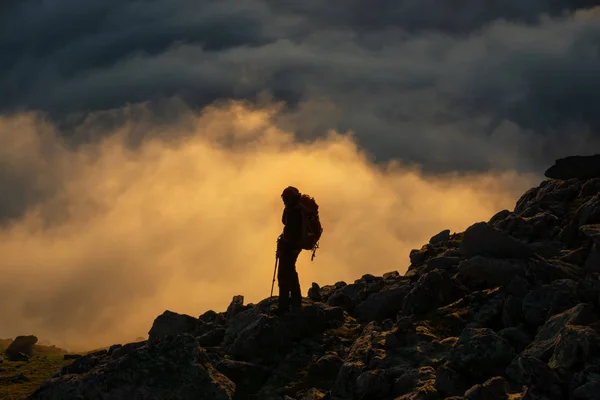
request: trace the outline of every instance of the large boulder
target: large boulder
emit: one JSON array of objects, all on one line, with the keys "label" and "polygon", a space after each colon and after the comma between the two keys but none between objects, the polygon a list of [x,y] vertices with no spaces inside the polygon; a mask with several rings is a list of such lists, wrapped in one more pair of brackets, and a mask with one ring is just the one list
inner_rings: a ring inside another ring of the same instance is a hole
[{"label": "large boulder", "polygon": [[411,290],[406,296],[403,303],[401,314],[406,316],[415,314],[416,315],[425,313],[431,310],[451,303],[462,297],[467,293],[467,289],[461,285],[447,273],[436,269],[436,270],[423,274],[414,285]]},{"label": "large boulder", "polygon": [[[532,357],[547,363],[550,360],[554,353],[562,332],[568,326],[583,326],[588,325],[596,321],[597,317],[592,306],[581,302],[580,304],[552,317],[540,328],[535,337],[533,342],[528,345],[517,358],[514,359],[508,367],[506,372],[508,376],[517,381],[522,380],[523,372],[520,367],[519,360],[520,357]],[[557,365],[564,362],[565,357],[561,355],[564,351],[558,353],[556,361]],[[566,342],[573,335],[567,335],[563,341],[564,348],[567,348]]]},{"label": "large boulder", "polygon": [[460,245],[460,251],[467,257],[473,257],[478,255],[499,258],[528,258],[534,256],[534,251],[526,244],[510,236],[509,236],[494,228],[485,222],[480,222],[471,226],[465,231],[463,239]]},{"label": "large boulder", "polygon": [[376,321],[382,321],[388,318],[394,318],[398,312],[402,309],[403,301],[410,290],[409,284],[398,284],[386,288],[376,293],[372,294],[355,308],[355,315],[361,322]]},{"label": "large boulder", "polygon": [[576,178],[581,179],[590,179],[600,177],[600,154],[585,156],[570,156],[556,160],[554,165],[549,168],[545,171],[545,176],[552,179],[565,180]]},{"label": "large boulder", "polygon": [[185,314],[180,314],[167,310],[155,319],[149,333],[149,341],[151,342],[170,335],[176,335],[182,333],[187,333],[192,334],[196,333],[202,322],[198,319]]},{"label": "large boulder", "polygon": [[524,298],[522,304],[522,309],[525,323],[532,326],[538,326],[543,324],[547,319],[556,314],[560,313],[573,307],[579,303],[578,296],[578,286],[577,282],[567,279],[562,279],[549,284],[538,287],[529,292]]},{"label": "large boulder", "polygon": [[478,329],[466,328],[454,346],[445,364],[438,368],[436,383],[438,390],[448,396],[461,395],[475,384],[481,383],[490,378],[501,375],[514,357],[516,353],[510,344],[491,329],[482,328]]},{"label": "large boulder", "polygon": [[12,343],[6,348],[5,353],[9,360],[22,360],[28,357],[32,356],[33,352],[34,346],[38,341],[37,337],[33,335],[28,335],[26,336],[20,336],[16,337]]},{"label": "large boulder", "polygon": [[89,355],[74,361],[82,366],[86,364],[86,359],[90,360],[85,368],[78,370],[66,367],[53,378],[46,382],[27,399],[34,400],[53,400],[70,399],[103,400],[108,398],[115,399],[142,399],[146,400],[173,399],[189,400],[198,399],[232,400],[236,388],[233,382],[215,369],[204,351],[193,336],[185,334],[174,336],[168,336],[158,339],[120,357],[109,357],[107,353]]},{"label": "large boulder", "polygon": [[527,271],[527,263],[521,260],[511,260],[492,258],[480,256],[476,256],[465,260],[459,263],[457,279],[464,285],[472,289],[480,289],[507,285],[517,276],[525,276]]}]

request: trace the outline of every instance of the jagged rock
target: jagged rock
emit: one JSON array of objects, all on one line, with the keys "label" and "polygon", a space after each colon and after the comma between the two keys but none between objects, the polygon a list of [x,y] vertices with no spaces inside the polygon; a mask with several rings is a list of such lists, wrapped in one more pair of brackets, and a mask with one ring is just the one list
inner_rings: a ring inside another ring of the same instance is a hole
[{"label": "jagged rock", "polygon": [[600,380],[595,380],[597,381],[590,382],[575,389],[573,393],[573,400],[600,400]]},{"label": "jagged rock", "polygon": [[499,331],[498,334],[500,336],[504,339],[519,353],[521,352],[532,342],[533,338],[522,326],[512,326]]},{"label": "jagged rock", "polygon": [[549,168],[545,171],[545,176],[552,179],[566,180],[575,178],[580,179],[590,179],[600,177],[600,154],[587,156],[571,156],[559,159],[556,160],[554,165]]},{"label": "jagged rock", "polygon": [[578,303],[577,283],[573,280],[566,279],[556,281],[548,285],[544,285],[534,289],[527,295],[523,298],[522,309],[525,323],[529,325],[536,326],[543,324],[546,319],[556,314],[560,313],[573,307]]},{"label": "jagged rock", "polygon": [[579,266],[583,266],[587,259],[590,251],[589,247],[584,245],[574,250],[567,250],[563,251],[561,256],[557,258],[561,261],[575,265]]},{"label": "jagged rock", "polygon": [[522,383],[528,386],[522,399],[528,399],[532,400],[536,399],[561,400],[568,398],[563,387],[562,383],[556,374],[543,362],[536,358],[524,356],[518,358],[518,362],[519,368],[523,371],[522,376]]},{"label": "jagged rock", "polygon": [[270,369],[256,364],[245,362],[226,359],[216,364],[215,366],[217,370],[232,381],[236,387],[236,393],[253,394],[257,392],[266,381],[271,373]]},{"label": "jagged rock", "polygon": [[334,307],[340,307],[349,312],[353,312],[356,305],[365,299],[367,292],[367,283],[359,280],[356,283],[345,285],[331,294],[327,301],[327,304]]},{"label": "jagged rock", "polygon": [[116,344],[111,346],[110,346],[107,352],[108,355],[112,355],[115,351],[123,347],[122,346],[121,344]]},{"label": "jagged rock", "polygon": [[63,357],[64,360],[73,360],[81,358],[83,356],[80,354],[65,354]]},{"label": "jagged rock", "polygon": [[452,303],[466,294],[467,290],[449,275],[439,270],[435,270],[428,273],[423,274],[405,297],[401,311],[402,315],[422,314],[438,307]]},{"label": "jagged rock", "polygon": [[395,281],[401,278],[400,273],[399,275],[398,271],[389,271],[391,272],[384,273],[382,277],[383,277],[384,280],[389,281]]},{"label": "jagged rock", "polygon": [[217,313],[216,312],[212,310],[208,310],[199,317],[198,319],[203,322],[208,323],[214,323],[217,317]]},{"label": "jagged rock", "polygon": [[26,360],[33,355],[33,351],[34,345],[38,342],[38,338],[32,334],[27,336],[17,336],[11,344],[6,348],[5,353],[8,359],[14,361]]},{"label": "jagged rock", "polygon": [[[47,400],[71,398],[83,398],[91,400],[109,398],[116,399],[127,398],[162,399],[170,398],[187,399],[209,398],[223,400],[232,399],[236,386],[230,380],[214,368],[194,337],[187,334],[168,336],[155,340],[120,358],[108,358],[105,350],[104,355],[90,356],[96,361],[80,372],[66,366],[56,377],[49,380],[27,399],[36,400]],[[73,362],[79,363],[91,358],[87,356]]]},{"label": "jagged rock", "polygon": [[322,392],[316,388],[312,388],[307,391],[301,394],[303,396],[299,399],[302,400],[320,400],[324,399],[326,395]]},{"label": "jagged rock", "polygon": [[482,384],[477,384],[467,391],[464,395],[464,400],[507,400],[508,396],[506,392],[506,380],[500,376],[491,378]]},{"label": "jagged rock", "polygon": [[547,284],[552,283],[557,280],[568,279],[576,281],[584,277],[584,271],[578,266],[557,260],[543,260],[537,259],[529,262],[528,267],[528,279],[537,284]]},{"label": "jagged rock", "polygon": [[430,272],[437,269],[453,272],[457,269],[459,264],[462,259],[461,257],[439,255],[441,256],[434,257],[427,260],[421,270],[423,272]]},{"label": "jagged rock", "polygon": [[228,319],[231,318],[235,317],[238,313],[244,310],[244,296],[242,295],[238,295],[234,296],[230,304],[227,309],[226,314]]},{"label": "jagged rock", "polygon": [[282,318],[273,318],[263,314],[254,309],[247,310],[237,315],[230,323],[225,334],[223,344],[232,355],[243,361],[254,361],[261,359],[278,358],[285,354],[292,346],[294,341],[303,338],[322,332],[327,329],[341,325],[344,321],[344,315],[342,309],[335,307],[329,307],[321,303],[316,303],[302,306],[292,315],[287,315]]},{"label": "jagged rock", "polygon": [[309,367],[308,371],[308,375],[311,380],[317,380],[315,381],[324,380],[330,380],[336,377],[340,369],[343,364],[343,360],[339,356],[338,354],[332,352],[328,352],[328,353],[319,358],[316,362]]},{"label": "jagged rock", "polygon": [[321,301],[322,297],[320,293],[321,289],[317,283],[313,282],[311,287],[308,291],[308,297],[312,300],[317,301]]},{"label": "jagged rock", "polygon": [[588,272],[600,272],[600,224],[595,224],[591,225],[584,225],[580,227],[580,231],[594,242],[592,245],[585,262],[584,267]]},{"label": "jagged rock", "polygon": [[349,399],[354,398],[354,395],[356,387],[356,381],[365,369],[365,365],[361,362],[346,362],[341,366],[331,391],[331,395],[333,399]]},{"label": "jagged rock", "polygon": [[371,371],[366,371],[360,374],[356,380],[356,393],[359,398],[384,398],[391,392],[392,384],[385,371],[379,370],[369,370]]},{"label": "jagged rock", "polygon": [[220,345],[223,340],[225,335],[226,329],[222,327],[217,327],[208,332],[203,334],[197,338],[198,341],[201,346],[206,347],[216,346]]},{"label": "jagged rock", "polygon": [[511,216],[513,213],[510,211],[505,209],[496,213],[488,222],[489,225],[495,227],[495,224],[504,220]]},{"label": "jagged rock", "polygon": [[578,208],[574,216],[563,229],[560,236],[561,240],[571,246],[575,244],[580,243],[585,240],[589,241],[589,239],[585,233],[580,230],[581,227],[587,225],[600,224],[600,194],[597,194],[586,201]]},{"label": "jagged rock", "polygon": [[464,285],[475,290],[499,286],[507,285],[517,276],[525,276],[527,263],[519,260],[510,260],[491,258],[480,256],[476,256],[465,260],[459,263],[457,279]]},{"label": "jagged rock", "polygon": [[149,341],[151,342],[169,335],[176,335],[182,333],[194,334],[200,325],[199,320],[186,314],[180,314],[167,310],[155,319],[149,333]]},{"label": "jagged rock", "polygon": [[430,244],[434,245],[445,242],[449,240],[450,240],[450,230],[446,229],[437,234],[430,238],[429,243]]},{"label": "jagged rock", "polygon": [[498,258],[527,258],[532,257],[534,253],[531,248],[524,243],[513,238],[492,227],[485,222],[479,222],[467,228],[460,246],[460,250],[466,257],[483,256]]},{"label": "jagged rock", "polygon": [[381,291],[370,295],[366,299],[355,308],[355,314],[358,319],[363,322],[374,321],[382,321],[388,318],[395,317],[398,312],[402,309],[403,301],[410,290],[410,286],[406,284],[400,284],[388,287]]},{"label": "jagged rock", "polygon": [[484,328],[476,329],[466,328],[453,347],[445,364],[438,369],[436,384],[437,389],[448,396],[461,395],[473,385],[495,376],[501,375],[514,357],[515,352],[508,342],[490,329]]},{"label": "jagged rock", "polygon": [[[597,320],[593,307],[588,304],[582,303],[572,308],[550,318],[537,333],[534,340],[520,355],[520,357],[532,357],[547,363],[552,356],[560,334],[562,330],[569,325],[588,325]],[[518,361],[519,356],[511,362],[506,371],[509,377],[517,381],[522,379],[522,372],[519,367]]]},{"label": "jagged rock", "polygon": [[553,369],[572,369],[579,365],[584,365],[586,361],[590,360],[597,355],[600,348],[600,337],[596,331],[588,327],[582,326],[565,326],[560,333],[552,356],[548,364]]},{"label": "jagged rock", "polygon": [[569,385],[570,389],[574,392],[579,388],[592,382],[596,381],[600,381],[600,364],[595,363],[586,367],[581,371],[575,372],[573,375]]},{"label": "jagged rock", "polygon": [[[114,350],[111,355],[114,358],[118,358],[137,350],[138,349],[146,345],[148,341],[143,340],[138,342],[128,343],[118,348],[114,349]],[[104,353],[99,353],[102,354]]]},{"label": "jagged rock", "polygon": [[530,286],[527,280],[517,275],[509,284],[506,288],[507,295],[503,304],[502,317],[502,322],[505,327],[511,327],[519,324],[523,321],[522,304],[522,299],[526,296],[530,289]]},{"label": "jagged rock", "polygon": [[354,300],[347,294],[340,291],[336,291],[327,299],[327,304],[334,307],[339,307],[349,312],[353,312],[355,304]]}]

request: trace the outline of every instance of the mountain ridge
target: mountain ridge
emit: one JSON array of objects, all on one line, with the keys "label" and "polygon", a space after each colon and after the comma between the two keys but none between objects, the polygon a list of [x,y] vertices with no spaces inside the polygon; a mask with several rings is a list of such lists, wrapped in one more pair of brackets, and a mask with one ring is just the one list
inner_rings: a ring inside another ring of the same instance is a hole
[{"label": "mountain ridge", "polygon": [[272,314],[277,297],[264,299],[256,304],[244,304],[243,295],[236,295],[225,312],[208,311],[197,318],[167,310],[155,319],[147,340],[119,345],[78,358],[47,381],[27,399],[38,400],[71,398],[100,399],[284,399],[306,400],[327,399],[454,400],[555,399],[594,400],[600,396],[600,163],[597,156],[559,159],[545,174],[548,179],[522,194],[512,211],[503,209],[486,221],[478,221],[459,234],[445,230],[431,237],[429,242],[409,253],[410,265],[404,276],[393,270],[381,276],[366,274],[352,283],[340,282],[323,286],[313,283],[299,310],[281,317]]}]

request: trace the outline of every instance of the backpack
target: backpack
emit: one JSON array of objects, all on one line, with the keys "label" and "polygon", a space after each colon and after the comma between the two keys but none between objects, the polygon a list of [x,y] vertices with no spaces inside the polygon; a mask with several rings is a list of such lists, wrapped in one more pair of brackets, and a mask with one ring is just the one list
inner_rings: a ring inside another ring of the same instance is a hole
[{"label": "backpack", "polygon": [[312,250],[311,262],[314,258],[316,250],[319,246],[318,243],[323,231],[319,216],[318,209],[319,207],[314,198],[306,194],[302,194],[298,205],[301,211],[303,221],[303,225],[301,241],[301,247],[305,250]]}]

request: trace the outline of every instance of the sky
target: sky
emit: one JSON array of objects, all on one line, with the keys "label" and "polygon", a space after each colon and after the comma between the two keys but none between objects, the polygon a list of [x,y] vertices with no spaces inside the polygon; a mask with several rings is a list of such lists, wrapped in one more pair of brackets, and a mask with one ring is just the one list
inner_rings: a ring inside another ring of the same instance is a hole
[{"label": "sky", "polygon": [[599,148],[600,60],[600,9],[591,1],[382,1],[348,0],[343,7],[325,2],[211,1],[21,0],[0,4],[0,263],[0,338],[29,334],[75,349],[122,343],[146,335],[154,318],[166,309],[197,316],[209,309],[224,311],[234,295],[243,294],[249,303],[268,297],[273,270],[275,240],[281,230],[281,190],[290,183],[317,198],[325,231],[314,262],[304,253],[297,262],[304,296],[311,283],[352,282],[365,273],[404,272],[409,264],[408,253],[445,228],[457,232],[504,209],[512,209],[522,192],[542,181],[544,171],[557,158],[575,154],[592,154]]}]

